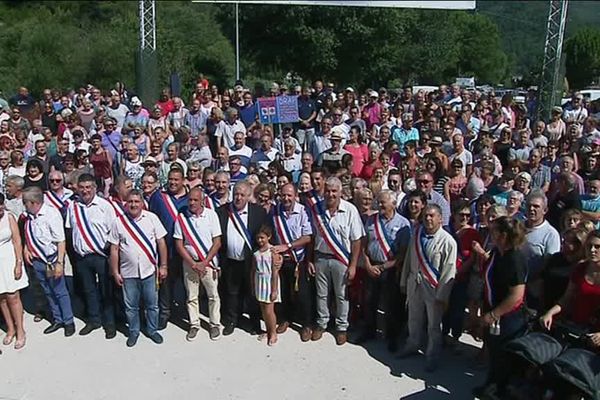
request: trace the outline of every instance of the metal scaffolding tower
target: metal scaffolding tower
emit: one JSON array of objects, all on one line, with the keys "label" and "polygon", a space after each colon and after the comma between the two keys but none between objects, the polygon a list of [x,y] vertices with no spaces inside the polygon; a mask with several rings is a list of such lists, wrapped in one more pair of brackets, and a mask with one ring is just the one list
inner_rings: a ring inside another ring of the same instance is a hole
[{"label": "metal scaffolding tower", "polygon": [[548,16],[547,28],[541,77],[541,81],[538,90],[538,118],[544,119],[548,119],[552,107],[558,104],[562,93],[561,70],[561,60],[564,35],[567,16],[568,0],[550,0],[550,8]]},{"label": "metal scaffolding tower", "polygon": [[156,25],[155,0],[139,0],[139,15],[140,43],[136,63],[136,85],[137,93],[143,102],[147,105],[153,103],[156,99],[158,94],[157,89],[157,65],[156,42]]}]

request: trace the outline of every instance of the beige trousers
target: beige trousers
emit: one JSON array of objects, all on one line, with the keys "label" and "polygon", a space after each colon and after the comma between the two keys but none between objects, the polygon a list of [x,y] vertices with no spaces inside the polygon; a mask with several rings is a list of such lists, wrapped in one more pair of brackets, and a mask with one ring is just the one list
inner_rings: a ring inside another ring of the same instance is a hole
[{"label": "beige trousers", "polygon": [[212,269],[208,269],[206,274],[202,277],[188,265],[184,261],[183,265],[184,279],[187,295],[187,308],[191,327],[200,328],[200,311],[199,304],[200,285],[201,283],[207,293],[208,303],[209,319],[211,327],[220,327],[220,298],[218,292],[218,277]]}]

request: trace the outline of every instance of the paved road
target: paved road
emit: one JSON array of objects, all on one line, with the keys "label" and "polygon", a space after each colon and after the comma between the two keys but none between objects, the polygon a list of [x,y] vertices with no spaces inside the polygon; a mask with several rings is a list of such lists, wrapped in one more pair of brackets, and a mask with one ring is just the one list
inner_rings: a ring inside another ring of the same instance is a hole
[{"label": "paved road", "polygon": [[[194,343],[185,342],[185,332],[171,324],[164,332],[165,342],[157,346],[143,336],[135,347],[129,350],[125,345],[125,337],[121,334],[111,341],[106,341],[101,330],[93,332],[90,336],[65,338],[60,331],[49,336],[41,333],[47,322],[35,323],[26,315],[27,346],[19,352],[4,346],[0,361],[0,399],[46,400],[89,399],[169,399],[175,397],[182,399],[327,399],[408,399],[413,400],[468,399],[471,388],[481,382],[482,376],[467,367],[477,349],[470,344],[461,344],[461,355],[446,354],[438,372],[431,374],[424,373],[424,358],[398,360],[389,356],[382,342],[375,342],[364,347],[349,344],[338,348],[328,333],[320,342],[302,343],[292,330],[281,336],[278,344],[272,349],[244,332],[236,330],[233,335],[212,343],[204,330]],[[78,329],[84,325],[78,320]]]}]

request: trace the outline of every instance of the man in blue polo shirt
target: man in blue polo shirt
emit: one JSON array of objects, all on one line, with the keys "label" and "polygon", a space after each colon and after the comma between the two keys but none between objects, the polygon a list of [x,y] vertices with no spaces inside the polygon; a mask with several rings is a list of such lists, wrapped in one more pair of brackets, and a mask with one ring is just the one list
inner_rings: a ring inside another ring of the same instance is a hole
[{"label": "man in blue polo shirt", "polygon": [[244,125],[248,131],[253,130],[256,126],[258,118],[258,114],[257,105],[253,101],[252,96],[250,92],[245,92],[242,97],[243,105],[239,107],[239,116]]}]

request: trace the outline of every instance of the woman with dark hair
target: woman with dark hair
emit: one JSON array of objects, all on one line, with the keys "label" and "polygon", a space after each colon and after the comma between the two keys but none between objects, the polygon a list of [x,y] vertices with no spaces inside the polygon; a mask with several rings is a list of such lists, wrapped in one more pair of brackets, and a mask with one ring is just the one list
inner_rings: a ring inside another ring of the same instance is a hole
[{"label": "woman with dark hair", "polygon": [[43,165],[41,161],[37,159],[31,159],[27,162],[26,169],[26,174],[24,178],[24,184],[23,189],[30,187],[39,187],[43,191],[48,190],[48,186],[47,177],[43,170]]},{"label": "woman with dark hair", "polygon": [[427,195],[420,190],[413,190],[406,195],[405,206],[403,211],[403,215],[410,221],[413,229],[421,222],[422,213],[427,205]]},{"label": "woman with dark hair", "polygon": [[506,385],[509,377],[510,365],[503,350],[504,345],[511,340],[524,334],[527,326],[527,321],[524,309],[525,288],[527,273],[527,258],[520,248],[525,241],[526,229],[522,222],[503,215],[492,222],[490,228],[491,239],[494,246],[490,252],[486,252],[482,247],[474,244],[473,249],[483,261],[485,266],[484,273],[485,288],[484,293],[484,313],[480,320],[482,327],[486,330],[484,340],[489,352],[490,363],[486,383],[482,386],[474,389],[473,394],[480,398],[494,392],[498,398],[505,398]]},{"label": "woman with dark hair", "polygon": [[260,183],[254,190],[254,196],[257,201],[257,204],[261,206],[265,209],[266,213],[269,214],[274,204],[274,198],[275,194],[273,185],[268,183]]},{"label": "woman with dark hair", "polygon": [[367,162],[369,158],[369,150],[367,145],[362,142],[361,132],[360,127],[354,126],[350,128],[349,136],[349,140],[343,148],[351,154],[353,159],[352,171],[352,176],[360,176],[364,166]]},{"label": "woman with dark hair", "polygon": [[18,350],[25,346],[25,332],[23,326],[23,308],[20,297],[19,290],[28,286],[28,279],[23,270],[23,252],[20,233],[15,217],[6,211],[4,195],[0,193],[0,259],[3,261],[0,265],[0,308],[7,327],[6,334],[2,342],[5,346],[10,345],[16,336],[16,340],[14,348]]},{"label": "woman with dark hair", "polygon": [[433,189],[444,197],[446,184],[450,179],[446,174],[446,172],[443,167],[442,161],[437,157],[431,155],[426,157],[424,163],[426,171],[432,175],[434,182]]}]

